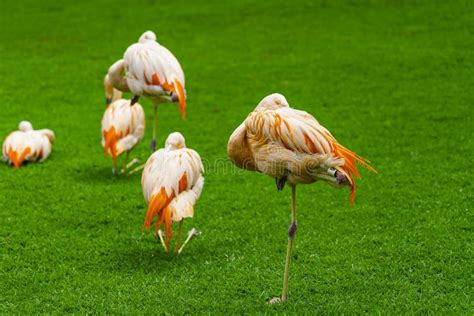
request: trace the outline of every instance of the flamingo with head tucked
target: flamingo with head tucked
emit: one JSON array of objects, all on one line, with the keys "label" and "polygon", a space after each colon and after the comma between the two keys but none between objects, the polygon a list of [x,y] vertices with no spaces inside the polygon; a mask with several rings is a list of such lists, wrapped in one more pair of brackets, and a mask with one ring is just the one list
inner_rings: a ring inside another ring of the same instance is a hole
[{"label": "flamingo with head tucked", "polygon": [[269,300],[271,304],[288,301],[288,280],[292,247],[297,228],[296,215],[296,184],[308,184],[318,181],[323,181],[335,187],[349,186],[351,189],[350,200],[352,204],[355,198],[356,186],[354,178],[360,178],[357,163],[371,171],[376,171],[368,165],[368,161],[340,144],[325,127],[319,124],[315,118],[306,112],[291,108],[283,95],[279,94],[273,94],[264,98],[256,108],[234,132],[231,136],[228,143],[228,155],[235,165],[241,168],[266,174],[274,178],[278,190],[282,190],[286,182],[292,189],[291,214],[291,223],[288,230],[288,243],[284,274],[282,295]]},{"label": "flamingo with head tucked", "polygon": [[51,152],[52,148],[52,143],[54,142],[55,138],[54,132],[48,129],[34,130],[31,123],[27,121],[21,121],[19,125],[19,131],[15,131],[9,134],[5,140],[2,148],[3,160],[12,165],[18,169],[25,161],[32,162],[41,162],[47,159]]},{"label": "flamingo with head tucked", "polygon": [[[193,228],[188,233],[188,237],[181,248],[179,247],[183,223],[184,219],[193,217],[194,213],[194,205],[199,198],[204,184],[203,167],[199,154],[195,151],[186,147],[184,137],[179,133],[176,132],[169,135],[165,143],[165,147],[152,154],[146,163],[145,167],[142,174],[142,187],[144,196],[148,204],[148,208],[143,228],[149,228],[154,220],[156,233],[160,238],[164,247],[167,252],[169,251],[169,241],[173,237],[172,222],[179,222],[178,234],[175,244],[175,251],[180,253],[189,240],[200,232]],[[163,238],[160,228],[163,224],[165,227],[165,237]]]},{"label": "flamingo with head tucked", "polygon": [[130,151],[143,139],[145,128],[145,114],[141,105],[137,103],[132,106],[131,101],[121,98],[122,92],[114,88],[111,83],[108,74],[104,79],[104,83],[107,107],[104,113],[101,124],[102,138],[102,144],[105,154],[111,156],[113,164],[113,172],[117,172],[117,157],[123,153],[126,153],[125,163],[121,173],[125,173],[128,167],[139,161],[135,159],[129,164],[127,164]]},{"label": "flamingo with head tucked", "polygon": [[111,82],[115,88],[124,92],[133,92],[133,96],[131,104],[135,104],[141,95],[150,98],[154,105],[154,114],[153,137],[151,144],[151,149],[153,153],[156,146],[157,120],[157,109],[160,104],[170,102],[178,102],[180,110],[183,120],[186,114],[186,97],[184,73],[176,57],[165,47],[159,44],[156,40],[156,35],[151,31],[147,31],[140,37],[138,42],[130,46],[126,51],[123,58],[114,63],[109,69],[108,74]]}]

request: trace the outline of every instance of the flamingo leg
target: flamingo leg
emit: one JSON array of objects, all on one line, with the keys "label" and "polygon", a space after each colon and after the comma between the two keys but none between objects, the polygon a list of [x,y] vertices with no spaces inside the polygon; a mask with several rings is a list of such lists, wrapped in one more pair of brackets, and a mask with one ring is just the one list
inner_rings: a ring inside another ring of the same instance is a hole
[{"label": "flamingo leg", "polygon": [[188,233],[187,238],[183,244],[179,249],[177,253],[180,255],[184,248],[194,236],[197,236],[201,234],[201,232],[195,228],[192,228]]},{"label": "flamingo leg", "polygon": [[[127,164],[125,165],[121,171],[122,175],[123,174],[127,173],[127,170],[136,164],[139,164],[140,162],[140,160],[136,158],[135,158]],[[132,174],[142,169],[143,169],[144,165],[141,165],[129,171],[128,174]]]},{"label": "flamingo leg", "polygon": [[175,244],[175,252],[178,252],[181,238],[182,234],[183,225],[184,219],[182,219],[179,224],[178,232]]},{"label": "flamingo leg", "polygon": [[159,237],[162,245],[167,253],[169,252],[168,247],[167,248],[166,243],[164,239],[163,232],[161,229],[159,230],[158,230],[157,234]]},{"label": "flamingo leg", "polygon": [[123,167],[121,171],[121,173],[125,173],[127,168],[128,164],[129,155],[130,151],[128,151],[127,150],[126,155],[124,162]]},{"label": "flamingo leg", "polygon": [[288,230],[288,241],[286,258],[285,265],[282,294],[281,297],[274,297],[267,303],[270,304],[285,303],[288,299],[288,292],[289,274],[291,259],[291,255],[293,243],[296,233],[297,228],[296,215],[296,188],[293,184],[291,187],[292,191],[291,214],[291,223]]},{"label": "flamingo leg", "polygon": [[[145,164],[141,164],[143,165],[138,166],[131,170],[130,170],[128,174],[130,174],[130,175],[140,171],[145,168]],[[135,163],[139,163],[140,161],[138,159],[134,159],[130,164],[133,162],[135,165]]]},{"label": "flamingo leg", "polygon": [[154,104],[154,108],[153,127],[153,137],[151,142],[150,147],[152,153],[155,151],[156,147],[157,140],[156,136],[157,130],[157,114],[158,104]]},{"label": "flamingo leg", "polygon": [[112,159],[113,164],[112,173],[115,174],[118,172],[117,167],[117,159]]}]

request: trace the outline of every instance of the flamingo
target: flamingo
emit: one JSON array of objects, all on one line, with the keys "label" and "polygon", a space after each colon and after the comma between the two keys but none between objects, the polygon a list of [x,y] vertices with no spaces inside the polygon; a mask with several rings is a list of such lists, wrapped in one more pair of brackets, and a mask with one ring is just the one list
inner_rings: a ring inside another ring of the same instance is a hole
[{"label": "flamingo", "polygon": [[[179,226],[175,244],[175,252],[180,253],[192,237],[201,233],[194,228],[189,231],[186,240],[180,249],[180,241],[184,219],[194,216],[194,205],[199,198],[204,184],[203,167],[200,156],[196,151],[186,148],[185,140],[182,134],[176,132],[170,134],[165,143],[165,148],[160,149],[151,155],[146,163],[142,175],[142,186],[144,197],[148,204],[146,216],[142,229],[149,229],[155,217],[155,229],[166,252],[169,252],[169,241],[173,237],[172,222],[179,222]],[[160,229],[163,223],[165,227],[165,238]]]},{"label": "flamingo", "polygon": [[306,112],[291,108],[283,95],[279,94],[271,94],[263,99],[240,126],[234,131],[229,140],[227,149],[229,158],[236,166],[247,170],[260,172],[275,178],[277,190],[282,190],[286,182],[291,188],[291,223],[288,230],[288,241],[283,282],[282,296],[272,298],[268,303],[272,304],[286,302],[288,298],[288,280],[292,247],[297,228],[296,213],[296,184],[308,184],[321,180],[335,187],[349,186],[351,190],[350,197],[351,205],[354,201],[356,190],[355,178],[360,178],[356,162],[371,171],[376,172],[373,168],[368,165],[368,161],[341,145],[337,141],[326,128],[319,124],[315,118]]},{"label": "flamingo", "polygon": [[156,35],[151,31],[147,31],[141,35],[138,42],[128,47],[124,54],[124,58],[117,61],[109,68],[108,74],[112,84],[115,88],[124,92],[133,92],[131,104],[135,104],[138,100],[140,96],[145,96],[151,99],[154,105],[153,138],[150,146],[153,154],[156,147],[157,119],[157,109],[160,104],[170,102],[178,102],[182,118],[184,119],[186,114],[186,98],[184,73],[176,57],[165,47],[159,44],[156,40]]},{"label": "flamingo", "polygon": [[9,134],[5,140],[2,148],[3,156],[3,160],[12,165],[17,169],[26,161],[33,162],[39,161],[41,162],[47,159],[51,152],[53,141],[54,143],[55,137],[54,132],[48,129],[34,130],[31,123],[27,121],[21,121],[19,125],[19,131],[15,131]]},{"label": "flamingo", "polygon": [[127,168],[140,161],[133,159],[131,163],[127,164],[130,151],[143,139],[145,128],[145,114],[141,105],[137,103],[132,107],[131,100],[121,99],[122,91],[113,88],[108,75],[104,77],[104,83],[107,107],[104,113],[101,124],[102,138],[102,144],[105,154],[112,156],[113,168],[113,172],[117,172],[117,157],[126,151],[126,156],[122,173],[126,173]]}]

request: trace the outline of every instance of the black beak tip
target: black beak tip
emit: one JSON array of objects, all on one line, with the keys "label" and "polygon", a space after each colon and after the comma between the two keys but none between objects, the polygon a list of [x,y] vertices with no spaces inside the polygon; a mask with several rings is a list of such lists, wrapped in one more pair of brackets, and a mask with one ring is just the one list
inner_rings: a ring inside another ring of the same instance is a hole
[{"label": "black beak tip", "polygon": [[138,102],[139,98],[139,96],[135,95],[134,95],[131,100],[131,105],[133,105]]}]

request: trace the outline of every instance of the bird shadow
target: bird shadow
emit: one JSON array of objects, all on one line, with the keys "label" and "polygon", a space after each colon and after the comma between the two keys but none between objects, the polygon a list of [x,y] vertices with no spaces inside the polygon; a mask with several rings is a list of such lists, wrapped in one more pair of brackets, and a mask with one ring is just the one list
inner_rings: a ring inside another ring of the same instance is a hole
[{"label": "bird shadow", "polygon": [[141,172],[137,172],[133,174],[122,174],[118,173],[114,174],[111,167],[98,166],[94,164],[85,164],[77,166],[74,170],[73,176],[78,182],[87,183],[93,183],[116,184],[130,182],[136,182],[136,180],[141,178]]},{"label": "bird shadow", "polygon": [[108,266],[108,271],[127,271],[162,272],[179,269],[191,265],[195,267],[200,265],[204,266],[206,261],[212,256],[211,252],[197,242],[189,246],[179,255],[173,252],[166,253],[158,240],[140,240],[139,244],[135,243],[126,248],[121,248],[111,252],[108,259],[104,264]]}]

